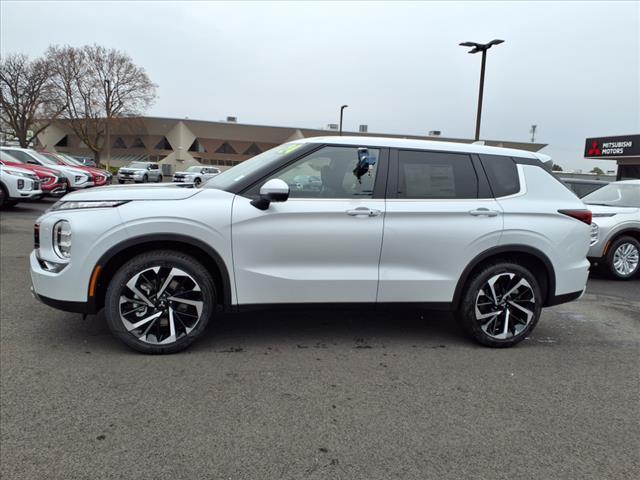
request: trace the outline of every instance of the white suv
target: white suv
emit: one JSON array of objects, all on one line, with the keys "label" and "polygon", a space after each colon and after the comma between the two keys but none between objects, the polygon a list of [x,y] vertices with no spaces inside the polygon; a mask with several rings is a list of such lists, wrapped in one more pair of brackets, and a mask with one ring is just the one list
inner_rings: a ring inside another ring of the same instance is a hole
[{"label": "white suv", "polygon": [[[103,308],[111,331],[132,348],[149,353],[176,352],[194,342],[218,311],[234,311],[269,304],[400,304],[455,311],[467,332],[485,346],[512,346],[525,338],[536,325],[542,308],[581,297],[587,280],[591,214],[581,201],[546,170],[547,157],[529,152],[473,145],[386,138],[333,137],[306,139],[278,146],[214,177],[201,189],[178,185],[113,186],[69,194],[38,220],[35,229],[36,246],[30,258],[34,294],[47,304],[65,310],[92,314]],[[295,179],[317,177],[320,184],[311,188]]]},{"label": "white suv", "polygon": [[37,199],[43,195],[38,177],[33,172],[19,167],[7,166],[0,164],[0,207],[11,206],[21,201]]}]

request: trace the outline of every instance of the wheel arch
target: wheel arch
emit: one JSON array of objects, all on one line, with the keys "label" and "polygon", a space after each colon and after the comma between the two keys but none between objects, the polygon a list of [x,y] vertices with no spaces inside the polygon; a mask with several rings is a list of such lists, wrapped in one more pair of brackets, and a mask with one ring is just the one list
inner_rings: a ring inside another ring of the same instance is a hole
[{"label": "wheel arch", "polygon": [[487,250],[479,254],[469,263],[460,276],[454,292],[453,302],[453,308],[457,310],[460,304],[465,286],[466,286],[471,278],[473,273],[481,268],[487,263],[501,259],[505,260],[516,261],[529,268],[534,276],[539,280],[544,299],[543,306],[548,306],[554,303],[556,281],[553,265],[548,257],[538,249],[525,245],[512,244],[494,247]]},{"label": "wheel arch", "polygon": [[605,252],[603,256],[607,255],[610,245],[622,236],[629,236],[635,239],[640,243],[640,228],[632,227],[627,226],[610,234],[606,242]]},{"label": "wheel arch", "polygon": [[177,234],[151,234],[131,238],[117,244],[102,255],[92,270],[91,278],[88,286],[87,297],[91,306],[90,310],[97,313],[104,305],[104,299],[109,282],[117,270],[128,260],[138,254],[157,249],[171,249],[185,253],[193,257],[202,263],[213,276],[219,294],[216,300],[218,305],[225,310],[231,305],[231,280],[227,266],[218,252],[202,241],[188,236]]}]

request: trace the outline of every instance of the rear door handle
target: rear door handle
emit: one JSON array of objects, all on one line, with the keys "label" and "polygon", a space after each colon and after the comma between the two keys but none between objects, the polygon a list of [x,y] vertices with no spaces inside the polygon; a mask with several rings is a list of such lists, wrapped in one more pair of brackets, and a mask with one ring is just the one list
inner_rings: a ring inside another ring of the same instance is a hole
[{"label": "rear door handle", "polygon": [[470,209],[469,214],[473,216],[485,216],[492,217],[497,216],[499,212],[494,210],[492,210],[485,208],[479,208],[477,209],[471,210]]},{"label": "rear door handle", "polygon": [[345,213],[350,216],[365,216],[372,217],[380,215],[381,211],[376,209],[371,209],[367,207],[359,207],[346,211]]}]

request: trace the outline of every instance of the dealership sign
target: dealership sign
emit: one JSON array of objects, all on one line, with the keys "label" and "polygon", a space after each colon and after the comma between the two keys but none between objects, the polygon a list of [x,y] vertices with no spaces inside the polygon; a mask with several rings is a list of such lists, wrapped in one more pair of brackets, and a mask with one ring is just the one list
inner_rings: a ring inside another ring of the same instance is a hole
[{"label": "dealership sign", "polygon": [[640,156],[640,135],[628,135],[626,136],[605,137],[597,138],[590,138],[586,139],[584,156],[588,158],[606,158],[633,157]]}]

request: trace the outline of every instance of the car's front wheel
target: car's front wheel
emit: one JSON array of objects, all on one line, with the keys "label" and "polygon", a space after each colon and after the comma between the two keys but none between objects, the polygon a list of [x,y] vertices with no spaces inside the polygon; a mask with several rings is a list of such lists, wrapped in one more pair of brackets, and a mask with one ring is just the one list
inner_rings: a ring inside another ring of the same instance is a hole
[{"label": "car's front wheel", "polygon": [[486,265],[471,278],[466,287],[459,310],[457,314],[461,324],[467,333],[481,344],[492,347],[510,347],[522,341],[533,329],[539,320],[542,304],[541,289],[535,276],[527,269],[515,263],[503,261]]},{"label": "car's front wheel", "polygon": [[194,185],[195,187],[199,187],[201,184],[202,180],[198,177],[196,177],[194,181]]},{"label": "car's front wheel", "polygon": [[621,280],[627,280],[632,278],[640,269],[640,242],[634,238],[629,236],[623,236],[613,241],[608,251],[605,263],[609,273],[613,278]]},{"label": "car's front wheel", "polygon": [[145,353],[160,354],[177,352],[186,348],[201,335],[214,311],[216,294],[213,279],[207,270],[194,258],[180,252],[165,250],[158,250],[138,255],[124,264],[114,275],[107,290],[105,301],[105,314],[110,330],[127,345],[136,350]]}]

